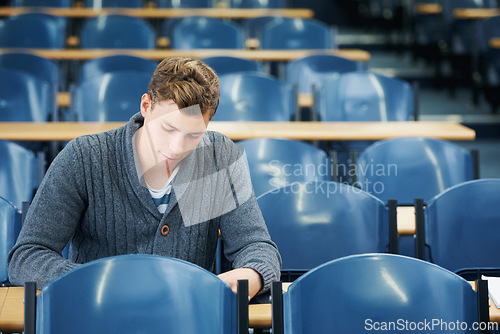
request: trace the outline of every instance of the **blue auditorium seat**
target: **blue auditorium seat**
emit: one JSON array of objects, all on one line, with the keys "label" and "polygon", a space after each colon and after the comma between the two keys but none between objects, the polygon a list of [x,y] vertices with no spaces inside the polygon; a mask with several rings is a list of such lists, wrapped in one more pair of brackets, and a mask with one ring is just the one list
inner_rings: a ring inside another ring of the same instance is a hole
[{"label": "blue auditorium seat", "polygon": [[317,88],[326,80],[338,77],[342,73],[357,71],[360,67],[358,63],[352,60],[338,56],[332,55],[311,55],[290,61],[286,64],[285,71],[285,81],[298,86],[299,93],[313,93],[313,85]]},{"label": "blue auditorium seat", "polygon": [[[283,296],[283,314],[279,314],[279,307],[274,307],[273,319],[282,319],[283,328],[274,327],[273,334],[337,333],[341,334],[362,333],[408,333],[416,331],[439,333],[480,333],[473,326],[487,319],[489,313],[487,290],[480,283],[480,292],[476,292],[467,281],[455,274],[431,263],[409,257],[389,254],[366,254],[349,256],[328,262],[315,268],[291,284]],[[281,291],[276,290],[274,300],[280,300]]]},{"label": "blue auditorium seat", "polygon": [[320,21],[313,19],[287,18],[282,17],[271,21],[262,27],[260,36],[256,36],[260,39],[260,47],[263,49],[333,49],[337,47],[335,40],[336,32],[332,27]]},{"label": "blue auditorium seat", "polygon": [[422,198],[426,204],[432,197],[457,184],[473,179],[473,160],[469,151],[458,145],[444,140],[418,137],[405,137],[382,140],[374,143],[360,153],[357,163],[357,176],[356,185],[385,202],[390,199],[396,199],[400,205],[413,205],[415,198]]},{"label": "blue auditorium seat", "polygon": [[269,138],[256,138],[237,142],[238,146],[243,149],[247,158],[252,182],[256,196],[259,196],[274,188],[279,188],[291,183],[298,181],[330,181],[332,173],[330,159],[326,152],[308,143],[296,140]]},{"label": "blue auditorium seat", "polygon": [[277,189],[273,189],[258,197],[258,202],[272,239],[277,245],[282,257],[282,275],[284,280],[291,280],[298,275],[331,260],[354,254],[378,252],[376,253],[390,252],[389,238],[390,230],[393,239],[397,232],[395,227],[389,229],[389,210],[381,200],[357,188],[342,183],[323,181],[315,182],[295,182]]},{"label": "blue auditorium seat", "polygon": [[51,113],[56,117],[57,107],[57,93],[64,85],[64,80],[60,66],[60,64],[50,59],[45,58],[29,53],[12,52],[8,53],[0,54],[0,68],[10,69],[24,72],[48,83],[51,87],[50,98]]},{"label": "blue auditorium seat", "polygon": [[[243,28],[236,23],[227,21],[217,18],[193,16],[179,19],[171,27],[171,48],[176,49],[242,49],[245,45]],[[168,30],[170,28],[166,28],[162,31]]]},{"label": "blue auditorium seat", "polygon": [[254,60],[242,58],[233,57],[229,56],[214,56],[212,57],[203,58],[202,61],[209,65],[210,67],[214,69],[217,74],[220,75],[231,73],[244,72],[264,72],[264,71],[260,63]]},{"label": "blue auditorium seat", "polygon": [[7,263],[8,253],[14,245],[21,228],[21,214],[18,207],[17,209],[10,201],[0,197],[0,285],[9,284],[8,279]]},{"label": "blue auditorium seat", "polygon": [[123,15],[104,15],[93,18],[89,18],[84,22],[80,32],[80,46],[86,49],[90,48],[113,49],[154,49],[156,46],[156,34],[154,29],[145,19]]},{"label": "blue auditorium seat", "polygon": [[220,82],[220,95],[219,106],[212,120],[223,121],[291,121],[297,110],[297,98],[292,86],[266,74],[260,73],[252,73],[244,72],[242,73],[227,74],[219,76]]},{"label": "blue auditorium seat", "polygon": [[37,48],[60,49],[64,48],[66,44],[66,30],[67,20],[64,18],[42,13],[27,13],[8,17],[0,22],[0,48]]},{"label": "blue auditorium seat", "polygon": [[253,8],[257,9],[274,8],[284,8],[286,7],[285,2],[284,0],[231,0],[230,3],[230,8]]},{"label": "blue auditorium seat", "polygon": [[140,333],[218,333],[222,334],[243,333],[238,327],[237,297],[229,285],[213,274],[189,262],[155,255],[136,254],[116,256],[97,260],[82,265],[61,275],[43,287],[41,293],[36,299],[36,323],[30,322],[29,326],[36,325],[36,333]]},{"label": "blue auditorium seat", "polygon": [[0,68],[0,121],[24,121],[47,122],[53,110],[54,96],[53,88],[50,83],[23,71],[12,69]]},{"label": "blue auditorium seat", "polygon": [[53,7],[68,8],[72,6],[72,0],[13,0],[12,2],[12,6],[15,7]]},{"label": "blue auditorium seat", "polygon": [[140,8],[144,7],[144,0],[84,0],[84,3],[85,7],[94,7],[98,6],[98,8]]},{"label": "blue auditorium seat", "polygon": [[154,0],[158,8],[209,8],[213,7],[214,4],[212,0],[158,0]]},{"label": "blue auditorium seat", "polygon": [[425,243],[429,249],[430,261],[449,270],[456,272],[472,271],[476,268],[495,268],[500,274],[500,262],[497,256],[500,250],[500,245],[498,241],[500,237],[500,211],[498,207],[500,203],[500,179],[479,179],[458,184],[445,190],[428,201],[424,210],[425,216]]},{"label": "blue auditorium seat", "polygon": [[146,73],[131,71],[117,71],[103,74],[103,75],[81,82],[74,87],[71,97],[71,105],[72,111],[79,121],[97,121],[101,122],[112,121],[128,121],[132,115],[140,111],[140,99],[143,94],[147,92],[151,76]]},{"label": "blue auditorium seat", "polygon": [[101,57],[89,60],[83,63],[80,67],[78,81],[84,81],[101,75],[106,73],[120,71],[135,71],[150,75],[151,77],[157,66],[157,62],[152,60],[128,55],[110,55],[112,56]]},{"label": "blue auditorium seat", "polygon": [[31,202],[39,181],[37,159],[33,152],[13,142],[0,140],[0,155],[2,158],[0,161],[0,196],[14,205],[17,209],[22,209],[24,202]]},{"label": "blue auditorium seat", "polygon": [[415,107],[413,88],[407,81],[371,72],[358,71],[339,74],[337,77],[326,80],[318,89],[314,106],[321,121],[407,121],[414,117]]}]

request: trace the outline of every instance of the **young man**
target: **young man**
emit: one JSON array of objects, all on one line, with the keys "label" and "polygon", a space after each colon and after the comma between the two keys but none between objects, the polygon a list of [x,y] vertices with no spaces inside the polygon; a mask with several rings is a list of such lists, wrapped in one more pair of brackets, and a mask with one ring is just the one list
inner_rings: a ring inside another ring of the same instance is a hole
[{"label": "young man", "polygon": [[[12,284],[21,285],[28,281],[36,281],[38,289],[61,274],[83,263],[109,256],[137,253],[155,254],[187,260],[209,270],[213,269],[219,230],[224,242],[224,252],[234,269],[220,275],[235,291],[237,279],[249,279],[250,297],[269,287],[271,281],[279,279],[281,260],[275,244],[271,241],[254,195],[245,161],[236,145],[223,135],[205,130],[218,105],[219,83],[215,72],[201,61],[189,58],[176,57],[163,60],[153,74],[147,93],[141,97],[140,112],[133,116],[125,126],[103,133],[80,137],[70,142],[53,161],[31,205],[18,240],[9,255],[9,277]],[[71,241],[69,259],[64,259],[60,252]]]}]

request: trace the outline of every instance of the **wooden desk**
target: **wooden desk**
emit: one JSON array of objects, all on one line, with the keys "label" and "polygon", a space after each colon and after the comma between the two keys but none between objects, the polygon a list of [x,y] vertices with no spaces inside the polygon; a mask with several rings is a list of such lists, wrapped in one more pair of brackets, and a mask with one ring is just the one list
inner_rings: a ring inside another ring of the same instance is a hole
[{"label": "wooden desk", "polygon": [[[6,288],[0,288],[0,316],[1,316],[7,294],[8,289]],[[0,326],[0,331],[2,330]]]},{"label": "wooden desk", "polygon": [[101,57],[119,54],[123,54],[135,56],[158,61],[168,57],[181,56],[185,56],[197,58],[203,58],[222,55],[255,60],[260,61],[288,61],[293,60],[314,54],[320,54],[335,55],[350,59],[355,61],[366,62],[370,60],[370,53],[366,51],[357,49],[305,50],[260,50],[238,49],[196,49],[188,50],[166,49],[59,49],[12,49],[4,48],[0,50],[0,54],[20,51],[32,53],[39,56],[55,60],[70,61],[83,61]]},{"label": "wooden desk", "polygon": [[72,18],[89,18],[104,15],[117,14],[144,18],[147,19],[160,19],[189,16],[200,16],[230,19],[245,19],[263,16],[281,16],[299,18],[314,18],[314,10],[306,8],[263,9],[217,8],[194,8],[190,9],[152,8],[107,8],[98,10],[91,8],[47,8],[41,9],[21,7],[0,7],[0,16],[7,16],[23,14],[31,12],[41,12],[57,16]]},{"label": "wooden desk", "polygon": [[495,48],[500,49],[500,38],[492,38],[491,40],[490,38],[489,44],[491,48]]},{"label": "wooden desk", "polygon": [[[481,19],[488,18],[494,16],[500,15],[500,10],[495,8],[457,8],[453,10],[453,16],[458,19]],[[414,8],[416,13],[422,15],[434,15],[442,13],[442,6],[439,4],[417,3]]]},{"label": "wooden desk", "polygon": [[57,98],[56,102],[58,107],[65,108],[66,108],[70,107],[71,103],[71,94],[68,92],[58,92],[57,94]]},{"label": "wooden desk", "polygon": [[442,7],[440,4],[434,3],[416,3],[414,7],[415,14],[416,13],[422,15],[430,15],[441,14],[442,12]]},{"label": "wooden desk", "polygon": [[458,19],[483,19],[495,16],[500,15],[500,10],[495,8],[458,8],[453,11],[453,16]]},{"label": "wooden desk", "polygon": [[[449,122],[425,122],[421,121],[415,122],[411,121],[405,122],[220,122],[214,121],[209,123],[208,129],[223,133],[233,140],[242,140],[256,138],[281,138],[303,140],[378,140],[390,138],[416,136],[438,138],[448,140],[475,140],[475,131],[460,124]],[[124,124],[124,122],[108,122],[104,123],[92,122],[49,122],[45,123],[25,122],[0,122],[0,139],[16,141],[67,141],[82,135],[97,133],[113,129]]]},{"label": "wooden desk", "polygon": [[24,296],[24,287],[11,287],[7,288],[3,287],[0,287],[0,291],[5,295],[3,306],[0,310],[0,332],[21,332],[24,328],[24,306],[23,302]]},{"label": "wooden desk", "polygon": [[415,210],[414,206],[397,206],[397,227],[399,235],[414,235],[416,231]]},{"label": "wooden desk", "polygon": [[312,107],[314,102],[313,95],[314,94],[304,93],[299,93],[298,96],[298,103],[299,107],[304,108],[310,108]]},{"label": "wooden desk", "polygon": [[[457,8],[453,10],[453,16],[458,19],[466,20],[481,19],[485,19],[489,17],[500,15],[500,10],[496,8]],[[415,6],[415,13],[422,15],[433,15],[440,14],[444,11],[440,4],[428,3],[416,3]]]},{"label": "wooden desk", "polygon": [[[65,108],[70,107],[71,101],[71,96],[69,92],[58,92],[57,97],[57,106],[60,107]],[[313,106],[313,98],[312,94],[299,94],[298,97],[298,105],[302,108],[309,108]]]}]

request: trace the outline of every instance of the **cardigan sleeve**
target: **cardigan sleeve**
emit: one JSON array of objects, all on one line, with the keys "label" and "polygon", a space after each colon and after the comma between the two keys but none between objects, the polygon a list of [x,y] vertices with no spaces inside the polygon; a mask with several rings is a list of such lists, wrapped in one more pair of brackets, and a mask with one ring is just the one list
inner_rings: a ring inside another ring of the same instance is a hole
[{"label": "cardigan sleeve", "polygon": [[272,281],[280,281],[281,258],[276,245],[271,239],[254,193],[250,177],[246,158],[235,144],[228,140],[221,148],[224,152],[218,152],[219,173],[228,178],[231,185],[231,192],[226,192],[226,202],[233,202],[235,208],[221,216],[220,223],[220,229],[224,245],[224,252],[226,257],[232,264],[232,268],[251,268],[255,270],[261,275],[263,282],[263,291],[268,290]]},{"label": "cardigan sleeve", "polygon": [[22,285],[28,281],[35,281],[38,289],[61,274],[79,265],[62,257],[61,252],[73,235],[86,206],[86,199],[84,170],[76,141],[72,141],[58,154],[50,166],[38,190],[28,211],[19,236],[15,245],[9,254],[8,263],[9,281],[15,285]]}]

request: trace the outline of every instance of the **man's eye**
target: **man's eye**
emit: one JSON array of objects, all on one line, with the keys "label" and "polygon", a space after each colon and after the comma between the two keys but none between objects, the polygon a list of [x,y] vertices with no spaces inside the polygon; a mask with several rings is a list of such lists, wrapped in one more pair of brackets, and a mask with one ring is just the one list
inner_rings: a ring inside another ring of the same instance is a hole
[{"label": "man's eye", "polygon": [[168,128],[162,125],[162,129],[167,132],[172,132],[175,131],[171,128]]}]

